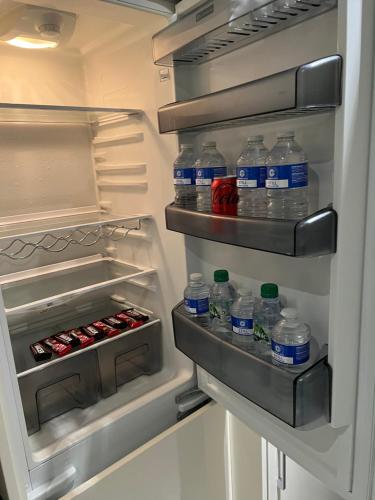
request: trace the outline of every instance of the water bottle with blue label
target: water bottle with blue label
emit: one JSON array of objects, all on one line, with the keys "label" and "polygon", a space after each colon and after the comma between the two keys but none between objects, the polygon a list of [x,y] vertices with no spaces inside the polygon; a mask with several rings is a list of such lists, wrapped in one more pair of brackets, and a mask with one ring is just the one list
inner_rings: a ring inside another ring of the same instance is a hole
[{"label": "water bottle with blue label", "polygon": [[267,199],[267,216],[271,218],[282,219],[300,219],[307,216],[308,212],[308,165],[305,153],[298,144],[293,140],[295,135],[293,131],[278,133],[278,138],[277,142],[271,151],[266,161],[267,167],[267,177],[266,181]]},{"label": "water bottle with blue label", "polygon": [[230,331],[231,311],[232,305],[236,298],[235,295],[235,291],[229,280],[229,274],[227,270],[214,270],[214,283],[210,290],[209,309],[212,322],[211,325],[214,332],[226,332]]},{"label": "water bottle with blue label", "polygon": [[253,323],[254,305],[254,301],[251,290],[241,289],[238,292],[238,297],[231,308],[231,316],[232,332],[236,335],[236,339],[246,343],[253,340],[254,327]]},{"label": "water bottle with blue label", "polygon": [[265,184],[267,170],[265,165],[269,152],[263,142],[263,135],[249,137],[247,148],[243,151],[238,159],[236,171],[237,179],[237,190],[239,199],[238,203],[237,212],[238,216],[253,217],[267,217],[266,193]]},{"label": "water bottle with blue label", "polygon": [[[271,336],[273,328],[280,318],[280,309],[281,311],[280,303],[278,285],[274,283],[263,283],[261,286],[261,296],[254,313],[254,340],[258,342],[261,346],[269,346],[271,343]],[[259,349],[264,351],[268,349],[264,347],[264,349]]]},{"label": "water bottle with blue label", "polygon": [[311,336],[309,326],[299,320],[297,311],[293,308],[286,308],[281,311],[282,319],[277,323],[273,329],[272,336],[272,360],[274,364],[280,365],[286,367],[295,371],[304,369],[310,358],[310,346]]},{"label": "water bottle with blue label", "polygon": [[181,147],[180,153],[174,163],[174,176],[175,198],[175,204],[180,207],[191,209],[196,209],[196,199],[195,174],[195,160],[193,146],[188,144],[182,144]]},{"label": "water bottle with blue label", "polygon": [[223,177],[227,175],[227,170],[225,160],[223,156],[216,148],[216,141],[211,141],[203,144],[202,152],[200,157],[196,162],[196,181],[197,203],[197,210],[201,212],[211,212],[211,185],[214,177]]},{"label": "water bottle with blue label", "polygon": [[202,274],[198,273],[191,273],[189,283],[184,292],[184,301],[185,309],[189,314],[208,324],[209,318],[209,288],[203,279]]}]

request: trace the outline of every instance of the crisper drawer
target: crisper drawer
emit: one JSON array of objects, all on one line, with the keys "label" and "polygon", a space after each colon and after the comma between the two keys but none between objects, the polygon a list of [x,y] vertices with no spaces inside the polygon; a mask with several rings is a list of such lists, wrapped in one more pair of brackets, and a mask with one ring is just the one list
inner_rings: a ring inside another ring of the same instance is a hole
[{"label": "crisper drawer", "polygon": [[[76,408],[85,408],[96,403],[101,398],[109,397],[117,392],[117,388],[142,375],[151,375],[161,370],[162,366],[161,324],[159,319],[150,318],[148,322],[137,328],[123,331],[115,337],[103,339],[84,349],[76,348],[69,354],[63,357],[55,357],[48,361],[36,362],[30,352],[28,344],[38,340],[33,332],[24,336],[26,340],[16,342],[15,359],[22,402],[29,435],[39,431],[42,424],[55,417]],[[85,323],[81,320],[76,327]]]},{"label": "crisper drawer", "polygon": [[46,365],[43,370],[29,373],[19,378],[19,385],[27,428],[29,435],[39,431],[41,424],[61,414],[76,408],[85,408],[96,403],[99,396],[99,381],[96,354],[93,350],[69,359],[64,359],[61,363]]},{"label": "crisper drawer", "polygon": [[177,348],[212,375],[220,381],[246,398],[293,427],[299,427],[310,423],[322,417],[329,421],[330,370],[327,361],[327,356],[323,353],[302,372],[294,373],[283,368],[272,364],[270,357],[258,355],[247,347],[235,345],[230,333],[214,333],[204,326],[200,325],[197,320],[187,315],[183,305],[179,304],[173,311],[173,318],[175,341]]}]

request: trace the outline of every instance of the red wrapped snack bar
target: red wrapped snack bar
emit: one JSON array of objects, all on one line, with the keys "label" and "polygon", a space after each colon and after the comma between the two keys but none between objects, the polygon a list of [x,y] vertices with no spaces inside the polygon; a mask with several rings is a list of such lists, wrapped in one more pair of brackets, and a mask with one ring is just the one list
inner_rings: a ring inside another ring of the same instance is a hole
[{"label": "red wrapped snack bar", "polygon": [[113,328],[118,328],[122,329],[127,328],[127,324],[126,322],[119,319],[114,316],[110,316],[103,319],[101,321],[107,324]]},{"label": "red wrapped snack bar", "polygon": [[64,356],[68,354],[72,351],[72,346],[70,345],[66,345],[60,342],[54,338],[50,337],[43,340],[43,343],[59,356]]},{"label": "red wrapped snack bar", "polygon": [[105,332],[101,331],[92,325],[86,325],[88,326],[81,327],[81,329],[83,332],[85,334],[90,337],[91,337],[96,341],[103,339],[105,336]]},{"label": "red wrapped snack bar", "polygon": [[121,312],[132,318],[138,321],[140,321],[145,322],[149,320],[149,316],[142,313],[133,308],[128,309],[124,310]]},{"label": "red wrapped snack bar", "polygon": [[94,338],[86,335],[79,329],[73,329],[68,331],[65,333],[74,339],[79,342],[80,349],[81,348],[85,348],[94,343]]},{"label": "red wrapped snack bar", "polygon": [[50,359],[52,355],[52,352],[45,347],[43,345],[41,342],[37,342],[31,345],[30,344],[30,349],[36,361],[42,361]]},{"label": "red wrapped snack bar", "polygon": [[116,314],[116,318],[124,322],[128,327],[132,329],[137,328],[143,325],[144,323],[143,321],[137,320],[134,319],[128,316],[125,312],[121,312],[121,313]]},{"label": "red wrapped snack bar", "polygon": [[101,321],[95,321],[97,322],[93,322],[93,326],[104,333],[107,337],[112,337],[117,335],[122,332],[121,331],[120,329],[116,328],[114,328],[108,325]]},{"label": "red wrapped snack bar", "polygon": [[54,336],[55,339],[62,343],[66,345],[70,345],[72,348],[76,347],[80,345],[80,343],[79,339],[75,338],[74,338],[67,333],[66,332],[62,332]]}]

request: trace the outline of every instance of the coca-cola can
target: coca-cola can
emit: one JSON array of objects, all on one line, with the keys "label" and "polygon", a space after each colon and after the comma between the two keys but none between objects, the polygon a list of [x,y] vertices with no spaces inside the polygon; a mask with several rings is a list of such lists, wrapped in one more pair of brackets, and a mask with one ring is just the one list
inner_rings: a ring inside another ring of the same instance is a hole
[{"label": "coca-cola can", "polygon": [[211,190],[212,212],[216,214],[227,215],[237,215],[237,207],[238,199],[236,181],[236,176],[227,176],[223,177],[215,177],[211,185]]}]

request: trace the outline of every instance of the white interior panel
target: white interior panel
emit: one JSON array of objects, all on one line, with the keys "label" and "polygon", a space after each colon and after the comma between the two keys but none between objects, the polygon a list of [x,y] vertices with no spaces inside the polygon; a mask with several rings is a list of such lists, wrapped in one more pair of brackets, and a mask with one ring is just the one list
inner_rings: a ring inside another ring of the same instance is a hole
[{"label": "white interior panel", "polygon": [[211,403],[143,446],[62,498],[66,500],[77,498],[93,500],[127,498],[134,500],[227,500],[225,480],[225,410],[217,405]]},{"label": "white interior panel", "polygon": [[227,423],[228,457],[228,465],[230,474],[231,494],[227,500],[271,500],[262,497],[262,483],[266,479],[262,477],[262,448],[261,437],[253,431],[239,419],[229,412],[226,413]]},{"label": "white interior panel", "polygon": [[86,105],[86,100],[83,69],[78,51],[73,50],[67,53],[60,51],[32,51],[32,58],[30,52],[2,44],[0,46],[0,55],[2,62],[3,70],[0,77],[0,101],[7,103],[44,104],[79,106]]}]

